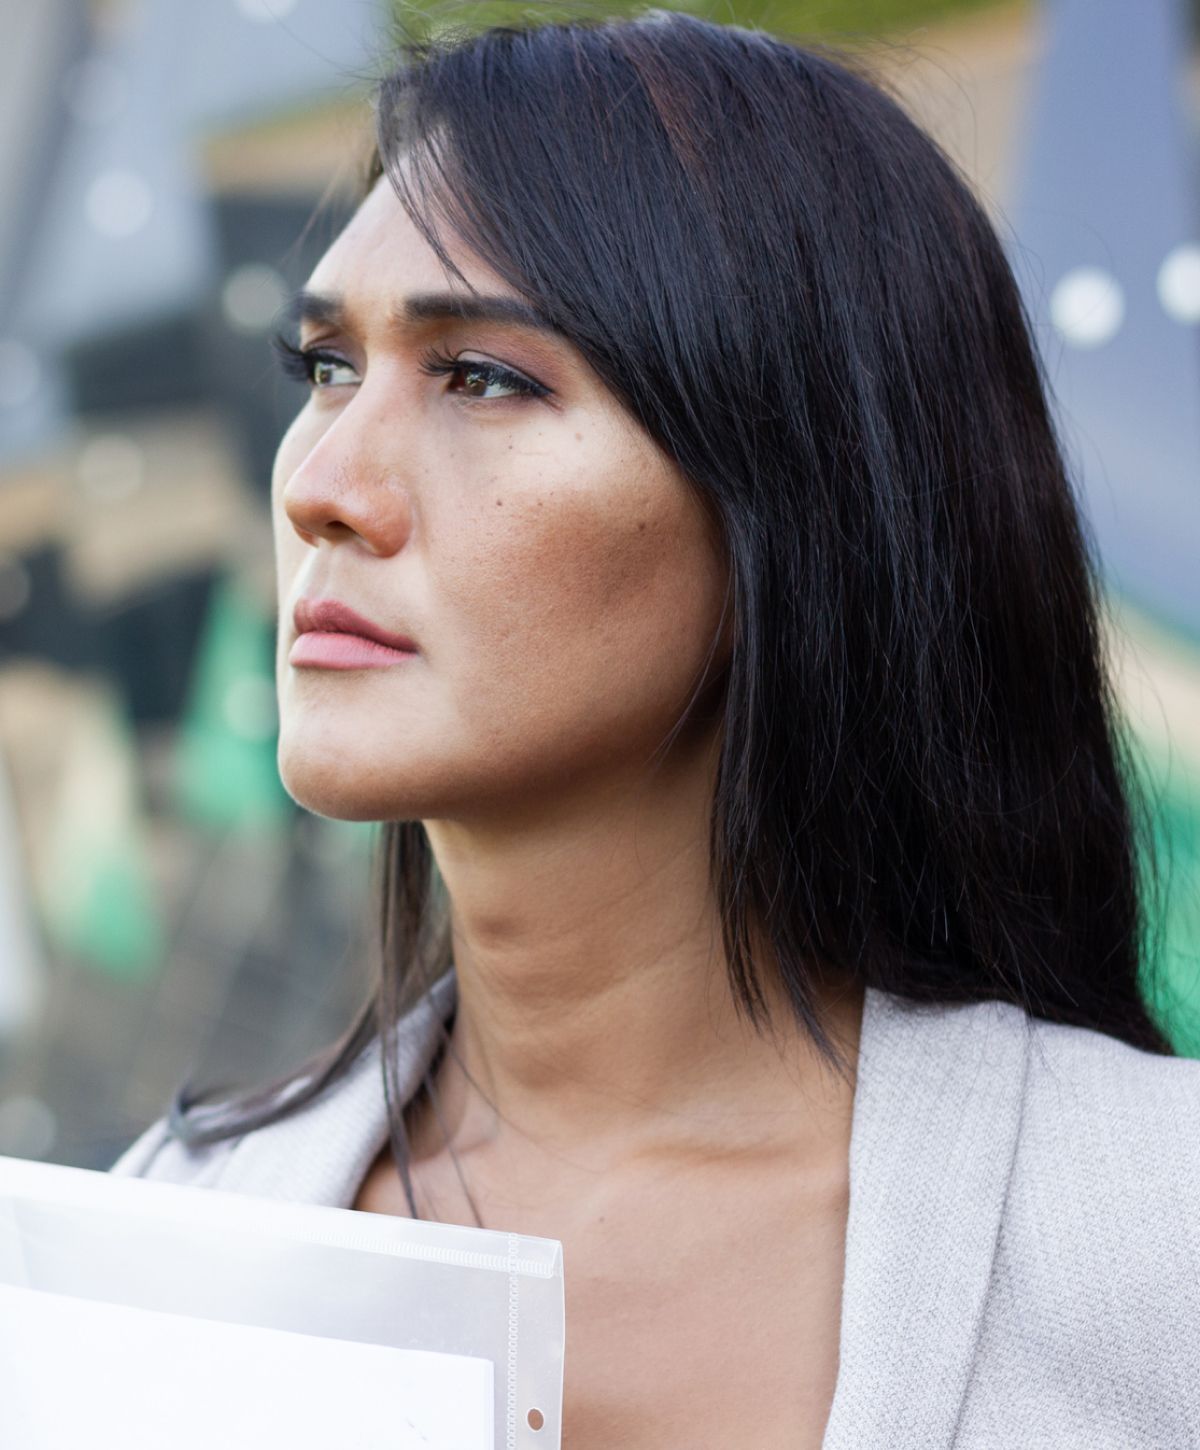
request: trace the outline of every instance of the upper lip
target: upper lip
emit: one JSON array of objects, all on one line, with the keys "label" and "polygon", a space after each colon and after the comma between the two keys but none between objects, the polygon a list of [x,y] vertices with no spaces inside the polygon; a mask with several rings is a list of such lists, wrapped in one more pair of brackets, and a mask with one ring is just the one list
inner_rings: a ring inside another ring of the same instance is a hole
[{"label": "upper lip", "polygon": [[387,631],[359,614],[339,600],[325,599],[300,599],[294,607],[294,622],[297,633],[316,631],[352,634],[367,638],[399,651],[416,652],[416,645],[407,637]]}]

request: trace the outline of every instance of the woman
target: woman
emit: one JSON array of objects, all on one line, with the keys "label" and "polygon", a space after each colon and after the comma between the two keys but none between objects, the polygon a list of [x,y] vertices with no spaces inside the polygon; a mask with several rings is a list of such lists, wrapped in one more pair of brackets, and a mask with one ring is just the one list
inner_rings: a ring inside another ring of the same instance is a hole
[{"label": "woman", "polygon": [[673,13],[630,22],[535,26],[414,49],[380,89],[378,157],[367,198],[311,276],[284,359],[312,391],[280,448],[275,476],[282,778],[299,803],[325,816],[385,821],[381,987],[346,1038],[292,1081],[202,1113],[186,1095],[122,1158],[115,1171],[556,1237],[564,1242],[569,1336],[563,1423],[569,1447],[1183,1445],[1200,1431],[1195,1215],[1200,1068],[1172,1058],[1140,995],[1137,846],[1114,707],[1099,655],[1096,590],[1017,293],[986,217],[939,150],[872,84],[829,55]]}]

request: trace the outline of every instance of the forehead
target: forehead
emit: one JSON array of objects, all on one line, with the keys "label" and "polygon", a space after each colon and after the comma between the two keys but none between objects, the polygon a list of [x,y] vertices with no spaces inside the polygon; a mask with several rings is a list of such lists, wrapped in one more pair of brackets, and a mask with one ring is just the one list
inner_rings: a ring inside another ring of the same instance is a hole
[{"label": "forehead", "polygon": [[[402,294],[451,289],[463,290],[463,284],[446,267],[402,206],[387,176],[381,177],[314,269],[307,284],[308,291],[339,296],[358,305],[371,305],[378,301],[391,305]],[[495,294],[517,295],[457,238],[443,229],[438,237],[453,263],[460,269],[468,284]]]}]

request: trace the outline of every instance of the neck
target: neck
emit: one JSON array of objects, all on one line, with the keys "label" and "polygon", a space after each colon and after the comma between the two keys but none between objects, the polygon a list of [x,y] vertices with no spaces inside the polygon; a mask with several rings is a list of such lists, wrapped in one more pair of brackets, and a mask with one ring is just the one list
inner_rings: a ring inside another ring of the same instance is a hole
[{"label": "neck", "polygon": [[[606,788],[536,821],[426,824],[450,898],[458,999],[452,1053],[438,1078],[443,1122],[457,1150],[492,1144],[513,1130],[547,1148],[585,1143],[606,1157],[661,1147],[664,1139],[701,1146],[795,1132],[795,1097],[845,1106],[846,1088],[799,1030],[778,984],[763,980],[772,1030],[761,1034],[739,1013],[729,982],[707,851],[714,757],[710,748],[702,759],[660,767],[651,777]],[[822,1000],[832,1034],[856,1049],[862,995],[854,991]]]}]

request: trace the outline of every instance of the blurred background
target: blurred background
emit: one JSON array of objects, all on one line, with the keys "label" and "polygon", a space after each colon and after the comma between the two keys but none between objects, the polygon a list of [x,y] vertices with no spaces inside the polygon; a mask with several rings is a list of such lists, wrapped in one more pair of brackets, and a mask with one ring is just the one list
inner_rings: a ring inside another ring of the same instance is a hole
[{"label": "blurred background", "polygon": [[[370,147],[370,83],[384,66],[396,9],[372,0],[0,0],[0,1153],[103,1168],[163,1109],[181,1080],[251,1086],[285,1070],[341,1031],[368,989],[368,875],[374,827],[325,821],[293,806],[276,776],[269,478],[273,449],[303,393],[276,374],[267,343],[278,314],[351,210]],[[859,50],[966,173],[1002,233],[1034,319],[1078,487],[1104,567],[1114,676],[1153,809],[1162,876],[1149,941],[1155,1009],[1181,1052],[1200,1056],[1200,4],[1185,0],[734,0],[692,10]],[[454,22],[535,13],[497,2],[451,13]]]}]

